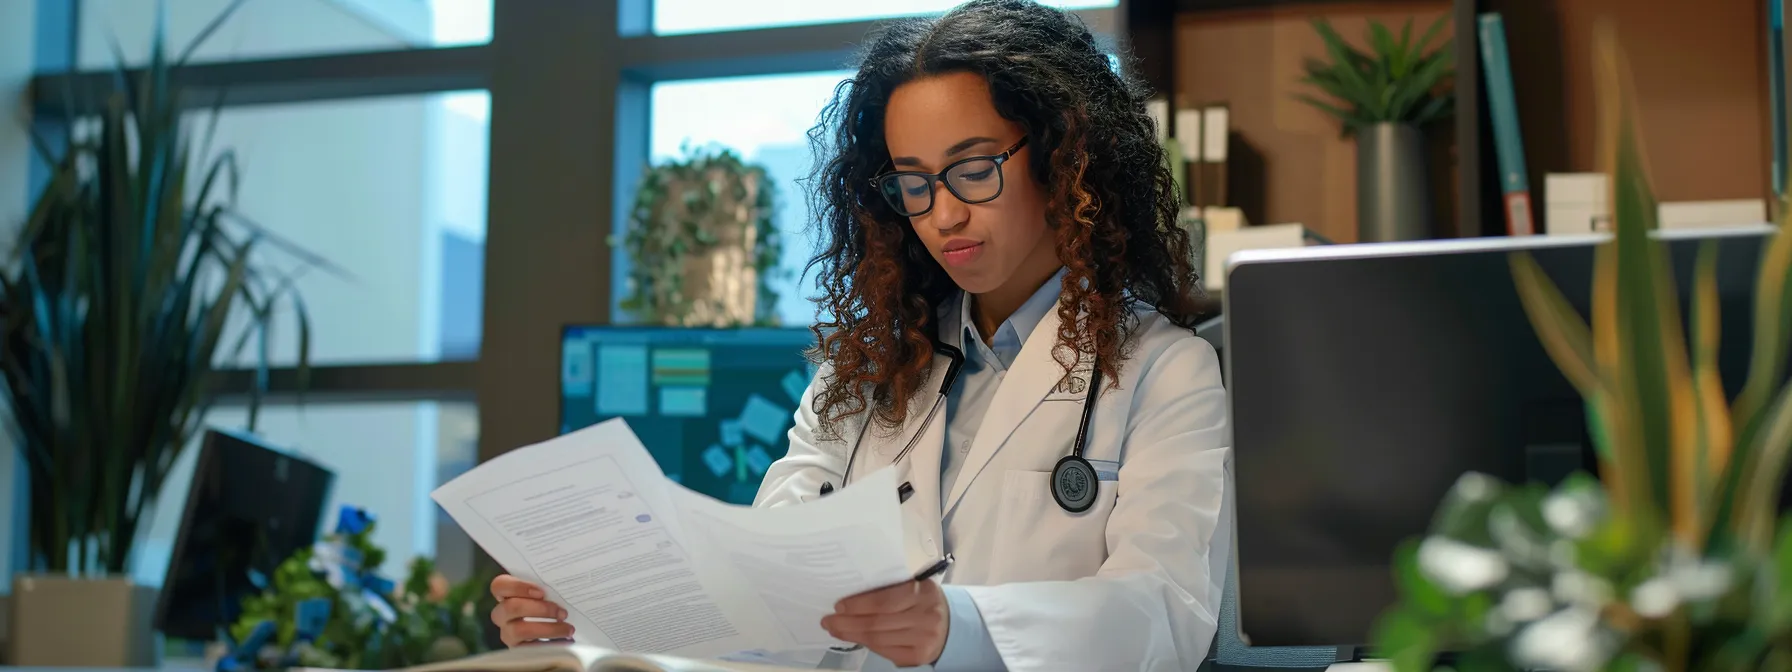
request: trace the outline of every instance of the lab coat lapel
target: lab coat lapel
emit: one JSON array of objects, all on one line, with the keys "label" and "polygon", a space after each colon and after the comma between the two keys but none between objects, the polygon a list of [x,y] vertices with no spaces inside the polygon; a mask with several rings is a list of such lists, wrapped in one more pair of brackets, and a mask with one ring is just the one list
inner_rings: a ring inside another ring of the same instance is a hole
[{"label": "lab coat lapel", "polygon": [[[921,525],[922,539],[937,541],[942,535],[940,500],[940,464],[948,423],[946,403],[940,399],[939,391],[946,377],[951,359],[935,352],[927,381],[908,412],[898,434],[891,435],[885,430],[876,430],[875,441],[878,446],[876,466],[864,472],[870,473],[891,463],[912,438],[919,436],[912,450],[896,466],[899,483],[907,483],[914,492],[902,505],[906,525]],[[956,323],[956,305],[949,302],[939,313],[940,334],[946,334]],[[932,421],[927,422],[931,411]]]},{"label": "lab coat lapel", "polygon": [[[948,425],[946,404],[942,401],[933,421],[925,426],[925,430],[906,459],[907,471],[903,476],[913,489],[911,497],[903,503],[904,510],[913,510],[912,521],[923,526],[926,540],[940,540],[942,533],[940,503],[941,457]],[[930,391],[936,392],[943,381],[949,360],[943,356],[935,355],[933,374],[930,378]],[[919,410],[923,413],[938,399],[937,393],[921,397],[927,405]],[[918,424],[913,430],[922,430]]]},{"label": "lab coat lapel", "polygon": [[[936,353],[932,357],[931,369],[919,395],[914,398],[900,427],[893,430],[872,420],[866,445],[874,445],[870,459],[857,467],[867,474],[892,465],[909,441],[925,430],[926,434],[934,434],[933,428],[944,425],[946,409],[942,403],[931,423],[928,423],[928,414],[938,398],[938,391],[945,378],[950,359]],[[927,452],[935,454],[935,470],[937,470],[939,446],[928,447],[929,437],[922,436],[907,456],[902,458],[904,464],[915,462],[916,458]],[[937,473],[932,480],[937,483]],[[866,408],[865,413],[873,412]]]},{"label": "lab coat lapel", "polygon": [[[925,424],[925,431],[906,461],[910,468],[905,476],[915,491],[904,507],[913,507],[919,517],[932,525],[927,538],[937,540],[941,535],[941,463],[949,421],[947,403],[938,394],[948,372],[951,359],[936,353],[924,395],[916,398],[924,406],[910,410],[906,437],[920,430],[928,412],[937,401],[940,405],[931,423]],[[947,343],[958,343],[953,337],[961,328],[959,301],[963,300],[961,293],[957,299],[946,301],[936,312],[936,337]]]},{"label": "lab coat lapel", "polygon": [[[1061,322],[1055,305],[1032,331],[1010,370],[1001,383],[974,438],[972,448],[952,487],[943,512],[951,512],[970,485],[1021,424],[1064,378],[1064,367],[1055,359],[1053,351],[1058,343],[1058,329]],[[1089,366],[1089,359],[1085,357],[1078,364],[1082,367]]]}]

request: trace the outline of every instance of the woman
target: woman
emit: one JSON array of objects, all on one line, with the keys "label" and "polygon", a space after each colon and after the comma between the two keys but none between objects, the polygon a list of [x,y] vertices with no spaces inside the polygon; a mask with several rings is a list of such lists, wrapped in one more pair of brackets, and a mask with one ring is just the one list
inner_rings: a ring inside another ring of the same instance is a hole
[{"label": "woman", "polygon": [[[1196,669],[1212,644],[1229,547],[1226,523],[1227,408],[1215,351],[1192,333],[1202,305],[1186,236],[1177,224],[1178,197],[1141,94],[1115,73],[1091,34],[1068,15],[1024,0],[976,0],[938,19],[901,22],[881,33],[813,136],[823,158],[813,196],[826,244],[815,260],[821,270],[820,370],[795,416],[788,455],[769,468],[755,506],[780,506],[811,500],[884,468],[898,469],[910,567],[923,568],[951,553],[956,561],[940,580],[912,581],[846,599],[821,624],[832,634],[896,665],[981,670]],[[502,602],[493,614],[508,643],[571,635],[570,625],[521,620],[564,615],[524,582],[504,576],[492,588]]]}]

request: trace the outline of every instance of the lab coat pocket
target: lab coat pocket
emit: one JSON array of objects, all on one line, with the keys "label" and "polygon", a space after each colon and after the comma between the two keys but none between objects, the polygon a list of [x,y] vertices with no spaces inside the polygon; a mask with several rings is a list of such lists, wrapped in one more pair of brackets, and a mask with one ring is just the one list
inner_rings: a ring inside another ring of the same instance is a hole
[{"label": "lab coat pocket", "polygon": [[1050,493],[1050,471],[1008,470],[1004,476],[996,549],[1003,575],[1001,581],[1063,580],[1093,575],[1107,558],[1106,525],[1115,502],[1117,482],[1101,479],[1096,504],[1082,513],[1072,513],[1060,507]]}]

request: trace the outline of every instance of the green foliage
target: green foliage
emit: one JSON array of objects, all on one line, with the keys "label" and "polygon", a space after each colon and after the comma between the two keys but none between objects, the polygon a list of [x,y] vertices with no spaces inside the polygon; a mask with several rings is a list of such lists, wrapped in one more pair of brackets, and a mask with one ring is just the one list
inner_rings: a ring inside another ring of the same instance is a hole
[{"label": "green foliage", "polygon": [[1543,346],[1586,402],[1601,478],[1580,477],[1548,493],[1538,486],[1508,487],[1476,473],[1464,478],[1441,505],[1428,536],[1402,549],[1395,568],[1400,598],[1378,624],[1377,646],[1402,671],[1428,670],[1439,651],[1457,652],[1462,670],[1727,670],[1792,669],[1792,519],[1780,519],[1776,505],[1792,447],[1792,388],[1783,383],[1792,326],[1792,233],[1786,233],[1785,207],[1758,269],[1751,368],[1742,393],[1727,401],[1715,357],[1719,336],[1716,247],[1706,242],[1696,262],[1689,329],[1684,328],[1666,252],[1649,236],[1657,209],[1640,144],[1629,72],[1608,23],[1594,34],[1601,171],[1611,176],[1615,237],[1596,251],[1590,323],[1575,311],[1529,254],[1511,257],[1516,288]]},{"label": "green foliage", "polygon": [[[687,147],[685,160],[669,161],[647,170],[638,188],[623,243],[631,260],[628,295],[620,306],[646,323],[676,326],[731,326],[775,324],[772,313],[779,296],[770,282],[780,274],[776,266],[782,251],[782,238],[774,222],[775,188],[763,167],[744,163],[731,149],[694,152]],[[749,269],[753,273],[754,288],[730,286]],[[755,307],[750,316],[739,308],[750,301]]]},{"label": "green foliage", "polygon": [[1673,543],[1668,529],[1616,514],[1606,487],[1584,475],[1547,492],[1540,486],[1511,487],[1471,473],[1449,493],[1427,538],[1404,545],[1397,554],[1394,571],[1400,600],[1377,622],[1376,647],[1401,671],[1429,670],[1439,652],[1453,652],[1457,670],[1748,670],[1769,668],[1792,661],[1792,527],[1783,523],[1773,548],[1763,555],[1741,549],[1701,554]]},{"label": "green foliage", "polygon": [[[0,269],[0,367],[12,438],[24,455],[30,481],[29,536],[32,569],[62,573],[118,575],[128,570],[134,541],[177,457],[198,430],[219,387],[215,361],[237,361],[253,346],[260,373],[250,391],[249,428],[255,426],[268,363],[269,332],[278,300],[289,296],[298,315],[298,367],[302,378],[309,367],[309,327],[304,306],[286,278],[270,274],[255,261],[269,239],[232,209],[238,169],[231,151],[221,151],[208,163],[195,154],[182,122],[181,93],[171,76],[193,49],[172,62],[166,57],[159,24],[149,65],[132,73],[122,63],[97,112],[96,132],[60,138],[60,155],[46,137],[36,140],[51,173]],[[217,26],[227,13],[201,32],[199,42]]]},{"label": "green foliage", "polygon": [[1397,40],[1383,24],[1370,21],[1366,36],[1371,51],[1365,52],[1346,42],[1325,19],[1313,19],[1312,24],[1325,43],[1330,62],[1306,58],[1302,83],[1317,87],[1333,100],[1327,101],[1304,93],[1295,97],[1341,120],[1341,135],[1351,137],[1365,127],[1380,123],[1396,123],[1422,126],[1450,114],[1454,96],[1447,84],[1455,72],[1449,38],[1428,53],[1427,49],[1451,17],[1445,16],[1435,21],[1415,45],[1412,40],[1412,22],[1409,18]]},{"label": "green foliage", "polygon": [[[477,577],[451,586],[436,570],[432,560],[420,557],[409,565],[407,577],[388,598],[397,618],[388,624],[360,595],[340,591],[310,567],[314,552],[307,548],[282,562],[267,591],[244,598],[241,617],[230,629],[231,637],[241,642],[260,623],[271,620],[277,624],[276,649],[284,653],[295,639],[297,606],[304,600],[321,597],[331,600],[332,611],[322,636],[300,652],[299,665],[336,669],[391,669],[461,658],[489,650],[484,641],[484,620],[495,604],[486,588],[491,577]],[[360,552],[364,568],[374,572],[384,564],[385,552],[371,542],[372,526],[354,535],[330,537]]]}]

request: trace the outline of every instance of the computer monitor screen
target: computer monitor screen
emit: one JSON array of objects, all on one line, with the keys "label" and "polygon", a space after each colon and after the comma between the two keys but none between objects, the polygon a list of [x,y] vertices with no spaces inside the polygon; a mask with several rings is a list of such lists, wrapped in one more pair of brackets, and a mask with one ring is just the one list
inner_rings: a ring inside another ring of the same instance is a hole
[{"label": "computer monitor screen", "polygon": [[[1563,240],[1541,237],[1269,252],[1237,256],[1227,279],[1225,348],[1234,427],[1239,619],[1241,634],[1253,646],[1368,646],[1373,622],[1395,599],[1390,562],[1399,543],[1425,534],[1437,505],[1462,474],[1475,470],[1509,482],[1555,483],[1576,470],[1595,472],[1582,400],[1546,354],[1516,293],[1508,257],[1513,250],[1528,249],[1578,311],[1588,314],[1595,236]],[[1698,239],[1708,237],[1720,242],[1719,285],[1723,335],[1719,365],[1732,398],[1740,387],[1749,358],[1753,279],[1766,228],[1672,236],[1668,244],[1685,313]]]},{"label": "computer monitor screen", "polygon": [[809,329],[787,328],[722,329],[572,326],[563,335],[561,431],[565,434],[618,416],[626,420],[668,476],[688,488],[729,503],[751,504],[767,467],[787,452],[787,436],[795,411],[815,371],[805,353],[816,341]]},{"label": "computer monitor screen", "polygon": [[241,599],[267,588],[278,564],[315,543],[334,480],[333,472],[321,465],[264,444],[251,436],[215,429],[207,432],[202,442],[164,582],[156,606],[155,627],[169,638],[211,641],[239,618]]}]

